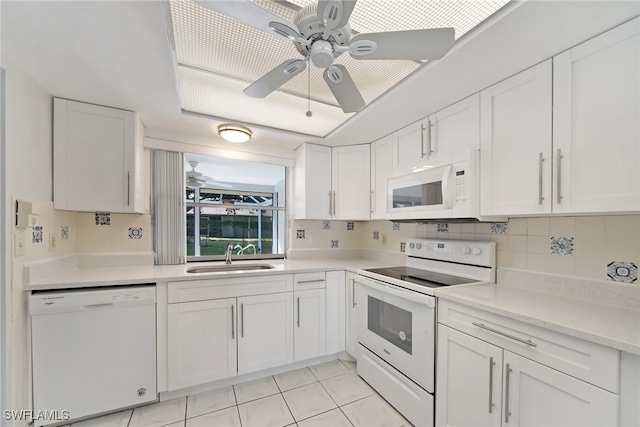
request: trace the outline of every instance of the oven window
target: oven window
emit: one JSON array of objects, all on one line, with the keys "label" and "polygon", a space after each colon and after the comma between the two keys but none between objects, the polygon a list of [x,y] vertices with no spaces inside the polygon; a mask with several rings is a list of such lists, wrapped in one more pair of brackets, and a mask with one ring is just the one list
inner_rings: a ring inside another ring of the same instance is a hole
[{"label": "oven window", "polygon": [[409,354],[412,354],[412,313],[408,311],[368,295],[368,329],[390,343]]},{"label": "oven window", "polygon": [[394,209],[418,206],[435,206],[443,204],[442,187],[442,181],[437,181],[428,183],[404,187],[398,188],[392,190],[392,200]]}]

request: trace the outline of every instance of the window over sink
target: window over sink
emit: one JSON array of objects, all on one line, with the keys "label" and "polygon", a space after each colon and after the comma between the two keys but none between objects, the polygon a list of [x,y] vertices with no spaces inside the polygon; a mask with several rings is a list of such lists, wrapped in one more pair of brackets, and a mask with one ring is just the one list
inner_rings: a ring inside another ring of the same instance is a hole
[{"label": "window over sink", "polygon": [[187,261],[194,261],[223,259],[229,242],[234,246],[233,259],[246,259],[283,257],[285,253],[285,181],[286,171],[284,166],[236,160],[185,154],[186,187],[185,192]]}]

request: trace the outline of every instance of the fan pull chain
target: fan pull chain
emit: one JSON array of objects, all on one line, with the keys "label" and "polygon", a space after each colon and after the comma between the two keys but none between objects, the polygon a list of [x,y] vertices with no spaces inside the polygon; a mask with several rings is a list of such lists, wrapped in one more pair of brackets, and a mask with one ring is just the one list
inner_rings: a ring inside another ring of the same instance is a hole
[{"label": "fan pull chain", "polygon": [[310,64],[307,65],[308,85],[308,111],[306,112],[306,116],[308,117],[312,117],[313,114],[310,108]]}]

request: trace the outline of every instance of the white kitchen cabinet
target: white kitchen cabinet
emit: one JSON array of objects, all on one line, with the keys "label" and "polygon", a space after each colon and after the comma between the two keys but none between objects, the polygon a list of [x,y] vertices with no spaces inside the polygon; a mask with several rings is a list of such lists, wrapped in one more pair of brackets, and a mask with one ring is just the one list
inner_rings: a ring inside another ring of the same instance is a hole
[{"label": "white kitchen cabinet", "polygon": [[294,346],[294,360],[298,361],[315,357],[321,356],[326,354],[326,315],[325,288],[319,289],[312,289],[294,292],[295,307]]},{"label": "white kitchen cabinet", "polygon": [[554,179],[553,213],[565,213],[627,212],[640,210],[640,105],[640,17],[631,21],[560,54],[553,58],[553,133]]},{"label": "white kitchen cabinet", "polygon": [[370,144],[336,147],[332,148],[310,144],[304,144],[295,151],[294,188],[294,214],[296,219],[368,220],[370,216]]},{"label": "white kitchen cabinet", "polygon": [[346,350],[352,357],[357,358],[357,350],[358,346],[357,335],[357,291],[356,280],[358,276],[357,274],[350,272],[346,272],[346,288],[345,286],[346,293],[345,297],[347,305],[346,308]]},{"label": "white kitchen cabinet", "polygon": [[112,108],[55,98],[54,102],[53,139],[54,209],[79,211],[137,213],[143,212],[143,143],[144,129],[136,113]]},{"label": "white kitchen cabinet", "polygon": [[551,212],[552,90],[552,61],[548,60],[507,79],[481,92],[480,96],[481,114],[481,215],[491,216],[504,215],[542,214]]},{"label": "white kitchen cabinet", "polygon": [[204,383],[236,375],[237,371],[236,350],[236,298],[231,298],[174,304],[170,304],[168,308],[168,345],[171,350],[168,355],[168,389],[173,390]]},{"label": "white kitchen cabinet", "polygon": [[346,319],[345,280],[345,271],[327,271],[326,276],[326,354],[333,354],[345,351],[346,335]]},{"label": "white kitchen cabinet", "polygon": [[237,302],[239,309],[238,330],[238,375],[286,364],[293,362],[294,357],[293,317],[293,301],[291,292],[274,294],[250,296],[238,298]]},{"label": "white kitchen cabinet", "polygon": [[424,151],[426,158],[429,162],[449,162],[453,154],[472,149],[476,150],[480,148],[480,94],[474,94],[431,115],[423,122],[424,134]]},{"label": "white kitchen cabinet", "polygon": [[376,141],[371,144],[371,219],[385,219],[387,211],[387,190],[386,185],[387,179],[393,175],[394,135],[389,135]]},{"label": "white kitchen cabinet", "polygon": [[612,349],[494,314],[448,301],[439,300],[436,387],[436,426],[489,425],[541,425],[610,426],[619,424],[620,386],[620,352]]},{"label": "white kitchen cabinet", "polygon": [[393,176],[407,174],[411,173],[413,168],[418,166],[427,160],[428,156],[425,151],[426,149],[424,145],[425,129],[426,120],[422,120],[411,124],[397,131],[393,136],[394,140],[393,147]]}]

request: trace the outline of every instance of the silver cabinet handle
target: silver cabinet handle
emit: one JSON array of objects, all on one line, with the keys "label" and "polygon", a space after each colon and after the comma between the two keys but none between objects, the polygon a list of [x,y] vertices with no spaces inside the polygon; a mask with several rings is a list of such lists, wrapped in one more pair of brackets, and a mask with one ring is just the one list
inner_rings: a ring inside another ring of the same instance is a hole
[{"label": "silver cabinet handle", "polygon": [[430,131],[430,138],[431,142],[430,147],[430,151],[429,155],[435,154],[438,150],[437,129],[437,120],[432,123],[430,119],[429,121]]},{"label": "silver cabinet handle", "polygon": [[332,191],[330,191],[328,192],[329,200],[329,212],[328,212],[331,217],[332,213]]},{"label": "silver cabinet handle", "polygon": [[481,323],[473,322],[472,321],[472,325],[479,327],[486,330],[506,337],[533,347],[537,347],[537,344],[536,344],[530,340],[526,340],[504,332],[498,330],[487,326]]},{"label": "silver cabinet handle", "polygon": [[132,172],[128,171],[127,182],[127,205],[130,206],[131,202],[131,173]]},{"label": "silver cabinet handle", "polygon": [[356,284],[354,280],[355,279],[351,279],[352,287],[352,308],[356,308],[357,304],[356,299]]},{"label": "silver cabinet handle", "polygon": [[431,121],[429,120],[428,119],[426,131],[427,139],[427,157],[431,156],[432,151],[432,147],[431,130]]},{"label": "silver cabinet handle", "polygon": [[299,329],[300,325],[300,297],[297,297],[297,326]]},{"label": "silver cabinet handle", "polygon": [[556,170],[557,188],[556,190],[557,198],[556,200],[557,204],[560,204],[562,199],[561,190],[561,161],[563,157],[561,153],[561,149],[557,149],[556,156],[557,169]]},{"label": "silver cabinet handle", "polygon": [[493,362],[493,357],[490,357],[489,360],[489,406],[488,411],[491,415],[494,404],[493,404],[492,400],[493,400],[492,392],[493,394],[493,368],[495,364],[494,360]]},{"label": "silver cabinet handle", "polygon": [[337,211],[336,204],[336,192],[334,189],[333,194],[333,213],[332,215],[336,216],[336,209]]},{"label": "silver cabinet handle", "polygon": [[509,423],[509,416],[513,414],[510,413],[509,406],[509,398],[510,378],[510,374],[512,370],[507,362],[506,366],[506,370],[505,391],[506,395],[505,400],[505,423]]},{"label": "silver cabinet handle", "polygon": [[244,335],[244,315],[243,304],[241,304],[241,324],[241,336],[243,339]]},{"label": "silver cabinet handle", "polygon": [[305,280],[295,282],[298,284],[305,284],[316,283],[325,282],[325,279],[314,279],[312,280]]},{"label": "silver cabinet handle", "polygon": [[371,191],[370,202],[370,213],[374,213],[375,209],[375,192],[373,191]]},{"label": "silver cabinet handle", "polygon": [[235,322],[234,309],[234,305],[232,305],[231,308],[231,330],[232,340],[235,339]]},{"label": "silver cabinet handle", "polygon": [[425,129],[424,125],[421,124],[421,158],[425,158],[424,141],[424,135]]},{"label": "silver cabinet handle", "polygon": [[542,206],[543,200],[543,163],[544,161],[543,156],[543,152],[539,153],[539,185],[538,204]]}]

